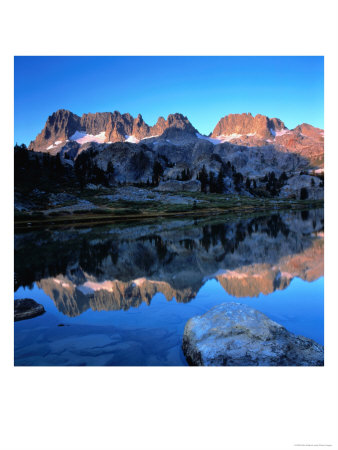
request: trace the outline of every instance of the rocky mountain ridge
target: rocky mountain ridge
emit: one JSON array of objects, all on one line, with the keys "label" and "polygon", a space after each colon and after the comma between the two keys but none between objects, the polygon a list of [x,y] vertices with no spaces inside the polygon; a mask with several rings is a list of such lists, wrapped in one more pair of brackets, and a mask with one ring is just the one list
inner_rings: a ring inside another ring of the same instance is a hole
[{"label": "rocky mountain ridge", "polygon": [[251,113],[237,114],[230,114],[220,119],[210,136],[201,135],[185,116],[179,113],[171,114],[166,119],[159,117],[155,125],[151,126],[146,123],[140,114],[135,118],[128,113],[122,114],[117,111],[111,112],[83,114],[81,117],[67,110],[61,109],[49,116],[43,129],[36,139],[30,143],[29,149],[52,154],[60,153],[65,149],[80,147],[88,143],[109,144],[119,142],[129,142],[133,144],[144,143],[151,147],[155,146],[159,143],[181,146],[202,141],[208,142],[216,146],[228,143],[235,146],[256,147],[272,147],[279,152],[290,153],[295,153],[308,160],[311,165],[321,168],[323,164],[324,146],[324,131],[309,124],[301,124],[290,131],[280,119],[272,118],[259,114],[253,117]]},{"label": "rocky mountain ridge", "polygon": [[269,117],[259,114],[253,117],[251,113],[244,113],[242,114],[230,114],[220,119],[213,132],[211,137],[216,138],[223,135],[225,136],[238,135],[255,135],[259,137],[268,139],[275,135],[276,133],[287,129],[284,124],[280,119],[274,118],[270,119]]},{"label": "rocky mountain ridge", "polygon": [[155,125],[150,126],[144,122],[140,113],[135,119],[129,113],[123,114],[117,111],[112,112],[94,113],[83,114],[81,117],[67,110],[61,109],[49,116],[43,129],[33,142],[31,142],[29,148],[38,151],[51,150],[66,141],[76,141],[81,144],[88,142],[110,143],[117,142],[131,142],[136,143],[144,138],[155,137],[163,134],[166,129],[173,128],[190,133],[196,133],[197,131],[191,124],[187,118],[181,114],[177,113],[169,115],[166,120],[162,117],[159,117]]}]

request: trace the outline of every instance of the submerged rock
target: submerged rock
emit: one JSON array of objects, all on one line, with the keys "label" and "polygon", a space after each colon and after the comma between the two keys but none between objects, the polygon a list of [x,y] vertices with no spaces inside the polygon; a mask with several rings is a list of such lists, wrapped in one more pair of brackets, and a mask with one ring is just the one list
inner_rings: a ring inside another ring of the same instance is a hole
[{"label": "submerged rock", "polygon": [[45,311],[44,307],[40,304],[38,304],[35,300],[26,298],[27,299],[20,299],[14,301],[14,321],[18,321],[32,318],[40,315],[44,313]]},{"label": "submerged rock", "polygon": [[224,303],[213,308],[203,315],[191,318],[186,324],[184,332],[182,348],[188,363],[192,365],[215,366],[324,366],[324,347],[309,338],[292,334],[283,327],[260,312],[251,308],[247,305],[234,303]]}]

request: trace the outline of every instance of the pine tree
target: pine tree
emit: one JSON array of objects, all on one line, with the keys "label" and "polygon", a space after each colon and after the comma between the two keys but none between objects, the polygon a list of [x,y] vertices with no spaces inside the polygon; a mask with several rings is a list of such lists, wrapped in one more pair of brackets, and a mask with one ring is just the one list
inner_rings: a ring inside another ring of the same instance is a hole
[{"label": "pine tree", "polygon": [[243,181],[243,175],[239,172],[235,172],[233,175],[233,179],[236,191],[240,192],[240,187]]},{"label": "pine tree", "polygon": [[115,170],[113,163],[110,161],[109,160],[107,167],[107,176],[110,183],[114,182]]},{"label": "pine tree", "polygon": [[158,186],[161,176],[163,176],[164,170],[160,162],[159,161],[155,161],[153,167],[153,173],[152,180],[154,185],[157,186]]},{"label": "pine tree", "polygon": [[288,179],[286,174],[285,171],[283,171],[279,178],[279,180],[282,184],[286,183],[284,182],[288,180],[286,179]]},{"label": "pine tree", "polygon": [[302,187],[300,193],[300,199],[303,200],[307,199],[308,197],[308,191],[306,187]]},{"label": "pine tree", "polygon": [[214,173],[210,171],[209,174],[209,187],[210,193],[215,193],[216,191],[216,186]]},{"label": "pine tree", "polygon": [[201,188],[202,192],[207,193],[208,175],[204,164],[202,168],[202,169],[198,174],[197,178],[201,183]]},{"label": "pine tree", "polygon": [[61,176],[62,175],[64,171],[64,167],[61,161],[60,153],[58,153],[55,157],[55,162],[54,160],[55,168],[55,173],[57,176]]},{"label": "pine tree", "polygon": [[224,182],[224,175],[225,177],[224,169],[223,165],[222,165],[219,171],[216,182],[216,192],[219,193],[223,193],[224,189],[225,189]]}]

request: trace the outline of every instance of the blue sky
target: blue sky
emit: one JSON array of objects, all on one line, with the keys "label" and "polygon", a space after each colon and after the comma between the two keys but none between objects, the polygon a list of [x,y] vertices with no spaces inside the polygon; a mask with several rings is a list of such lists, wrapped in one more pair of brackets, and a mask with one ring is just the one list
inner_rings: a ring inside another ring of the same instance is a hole
[{"label": "blue sky", "polygon": [[48,116],[58,109],[68,109],[79,115],[90,112],[120,111],[135,116],[140,112],[148,125],[153,125],[159,116],[166,116],[171,113],[179,112],[187,116],[193,125],[203,134],[210,134],[220,118],[227,114],[248,112],[281,118],[289,129],[305,122],[324,129],[324,57],[254,57],[97,57],[17,57],[14,61],[15,142],[29,144],[42,129]]}]

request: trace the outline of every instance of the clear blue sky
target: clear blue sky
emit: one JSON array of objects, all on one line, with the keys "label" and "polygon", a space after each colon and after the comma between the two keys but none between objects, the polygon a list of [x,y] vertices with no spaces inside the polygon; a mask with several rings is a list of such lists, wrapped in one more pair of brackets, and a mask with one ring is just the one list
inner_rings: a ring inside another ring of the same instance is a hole
[{"label": "clear blue sky", "polygon": [[324,129],[324,57],[318,57],[154,57],[95,57],[15,57],[15,142],[29,144],[42,129],[48,116],[58,109],[68,109],[79,115],[90,112],[120,111],[135,116],[140,112],[148,125],[153,125],[159,116],[166,116],[171,113],[179,112],[187,116],[193,125],[203,134],[210,134],[220,118],[227,114],[248,112],[281,118],[289,129],[305,122]]}]

